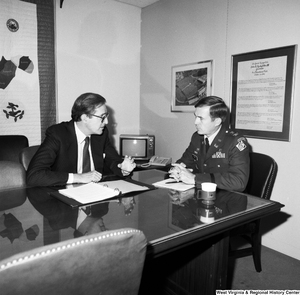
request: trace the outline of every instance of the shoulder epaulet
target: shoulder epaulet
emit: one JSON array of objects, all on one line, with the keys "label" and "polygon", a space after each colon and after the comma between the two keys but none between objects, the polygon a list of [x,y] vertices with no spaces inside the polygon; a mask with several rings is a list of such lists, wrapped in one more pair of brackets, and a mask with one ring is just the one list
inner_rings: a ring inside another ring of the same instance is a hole
[{"label": "shoulder epaulet", "polygon": [[236,148],[240,150],[238,151],[243,151],[248,145],[247,139],[242,135],[237,132],[238,131],[231,130],[227,130],[226,133],[233,137],[235,142],[236,142]]},{"label": "shoulder epaulet", "polygon": [[239,133],[235,131],[231,130],[227,130],[229,131],[225,132],[234,137],[235,137],[239,135]]}]

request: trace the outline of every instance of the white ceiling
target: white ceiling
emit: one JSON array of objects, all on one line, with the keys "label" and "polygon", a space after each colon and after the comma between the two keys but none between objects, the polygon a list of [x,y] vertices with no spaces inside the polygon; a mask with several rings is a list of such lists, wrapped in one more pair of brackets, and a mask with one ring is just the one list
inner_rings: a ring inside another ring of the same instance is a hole
[{"label": "white ceiling", "polygon": [[121,2],[135,6],[142,8],[143,8],[152,4],[161,0],[114,0],[120,2]]}]

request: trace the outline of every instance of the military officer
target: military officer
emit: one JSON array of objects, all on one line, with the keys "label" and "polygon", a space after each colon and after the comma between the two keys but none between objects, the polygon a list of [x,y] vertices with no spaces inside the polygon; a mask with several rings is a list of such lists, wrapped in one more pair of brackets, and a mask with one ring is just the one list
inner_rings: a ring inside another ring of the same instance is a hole
[{"label": "military officer", "polygon": [[229,129],[227,125],[229,110],[225,103],[220,97],[214,96],[208,96],[199,100],[195,106],[195,125],[197,130],[192,136],[190,144],[183,154],[181,158],[175,162],[169,172],[170,177],[188,184],[194,184],[200,188],[202,182],[211,182],[216,183],[218,188],[227,190],[244,191],[248,181],[249,175],[249,145],[246,138],[236,132]]}]

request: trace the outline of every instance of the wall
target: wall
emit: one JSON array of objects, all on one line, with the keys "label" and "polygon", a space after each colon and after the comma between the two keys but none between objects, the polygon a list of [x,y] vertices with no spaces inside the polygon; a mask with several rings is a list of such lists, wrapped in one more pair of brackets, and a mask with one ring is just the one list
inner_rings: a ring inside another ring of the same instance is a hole
[{"label": "wall", "polygon": [[108,127],[112,133],[117,149],[119,134],[124,133],[139,132],[139,125],[140,119],[139,114],[140,104],[139,100],[140,86],[140,27],[141,9],[136,7],[113,1],[99,0],[65,0],[62,8],[59,7],[60,1],[56,0],[57,72],[58,122],[70,120],[71,108],[75,99],[84,92],[97,92],[106,98],[110,114]]},{"label": "wall", "polygon": [[[157,142],[156,153],[161,156],[170,156],[175,160],[180,157],[189,142],[191,134],[195,131],[194,122],[194,117],[192,113],[175,113],[170,111],[171,83],[171,66],[213,59],[213,94],[223,97],[230,105],[230,90],[231,56],[235,54],[295,44],[299,44],[300,38],[299,32],[300,24],[300,1],[296,0],[279,1],[273,0],[250,1],[246,0],[162,0],[142,10],[141,40],[142,44],[141,57],[141,131],[155,133]],[[272,199],[285,205],[281,213],[265,219],[265,232],[262,244],[300,260],[300,234],[297,226],[300,222],[298,211],[300,207],[300,199],[295,194],[295,184],[297,184],[299,174],[297,165],[300,146],[300,139],[296,136],[300,131],[300,118],[296,116],[294,109],[299,109],[299,103],[297,99],[300,90],[297,81],[297,70],[295,82],[291,142],[284,142],[256,139],[248,139],[254,151],[268,154],[276,159],[279,169],[275,186],[273,190]],[[297,59],[296,70],[300,67]]]}]

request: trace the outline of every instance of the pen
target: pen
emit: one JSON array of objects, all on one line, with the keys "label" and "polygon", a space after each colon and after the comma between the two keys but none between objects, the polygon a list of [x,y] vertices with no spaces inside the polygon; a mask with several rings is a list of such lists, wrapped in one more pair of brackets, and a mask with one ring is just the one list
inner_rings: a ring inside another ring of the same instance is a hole
[{"label": "pen", "polygon": [[168,181],[170,182],[166,182],[165,184],[179,183],[179,181]]}]

